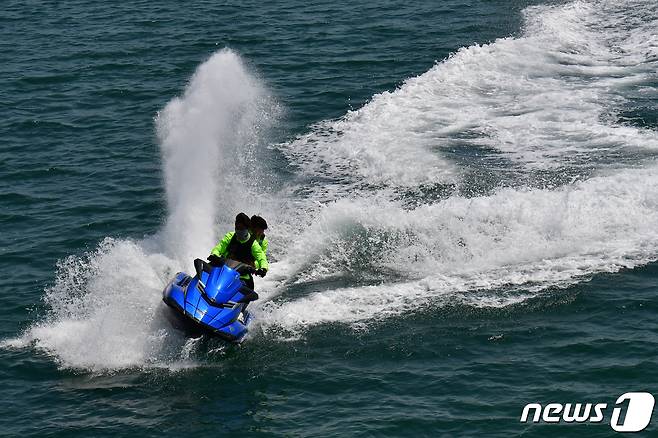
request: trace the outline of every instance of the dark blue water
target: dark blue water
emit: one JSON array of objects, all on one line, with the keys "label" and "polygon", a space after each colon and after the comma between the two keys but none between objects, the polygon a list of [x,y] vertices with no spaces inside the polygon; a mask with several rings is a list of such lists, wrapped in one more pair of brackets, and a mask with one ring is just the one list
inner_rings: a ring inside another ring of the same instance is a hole
[{"label": "dark blue water", "polygon": [[[157,4],[140,2],[124,5],[77,2],[6,3],[0,16],[1,87],[0,208],[0,267],[5,283],[0,321],[1,430],[6,436],[265,435],[304,436],[611,436],[610,412],[618,396],[631,391],[656,392],[658,229],[657,117],[658,9],[651,1],[381,2],[375,5],[318,2]],[[262,298],[253,305],[256,321],[249,338],[237,348],[211,339],[189,340],[168,326],[161,313],[161,290],[176,270],[189,269],[192,256],[205,256],[238,211],[263,214],[270,224],[271,272],[256,285]],[[529,403],[609,403],[602,424],[521,424],[522,407]]]}]

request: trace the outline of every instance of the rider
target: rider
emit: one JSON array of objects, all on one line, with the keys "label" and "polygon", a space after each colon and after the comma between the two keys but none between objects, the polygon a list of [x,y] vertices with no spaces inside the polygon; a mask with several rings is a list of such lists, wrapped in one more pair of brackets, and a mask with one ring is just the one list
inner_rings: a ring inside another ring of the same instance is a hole
[{"label": "rider", "polygon": [[257,241],[260,245],[263,251],[263,252],[267,253],[268,245],[268,240],[265,235],[265,230],[267,230],[267,223],[263,217],[255,215],[250,218],[251,225],[250,230],[251,234],[255,236]]},{"label": "rider", "polygon": [[[257,241],[255,236],[249,233],[251,222],[248,216],[244,213],[239,213],[235,219],[235,231],[227,233],[217,245],[212,250],[208,259],[213,265],[219,262],[218,257],[225,257],[231,259],[253,266],[256,270],[255,274],[264,277],[268,269],[268,262],[265,253]],[[254,284],[252,274],[241,274],[241,278],[248,288],[254,289]]]}]

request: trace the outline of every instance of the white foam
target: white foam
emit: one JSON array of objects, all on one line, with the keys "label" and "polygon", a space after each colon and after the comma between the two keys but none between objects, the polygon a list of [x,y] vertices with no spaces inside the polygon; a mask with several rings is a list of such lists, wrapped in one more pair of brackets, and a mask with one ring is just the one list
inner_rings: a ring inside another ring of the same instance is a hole
[{"label": "white foam", "polygon": [[[598,156],[622,149],[657,149],[658,141],[653,132],[615,123],[612,115],[625,103],[624,90],[631,86],[650,84],[658,65],[658,37],[654,34],[658,23],[657,7],[646,2],[577,1],[565,5],[530,7],[524,11],[525,25],[521,36],[498,39],[494,43],[463,48],[422,75],[409,79],[397,90],[375,95],[363,108],[348,112],[341,120],[320,122],[312,131],[289,144],[281,145],[282,150],[311,177],[319,177],[324,185],[309,193],[317,199],[340,199],[365,185],[368,190],[373,186],[407,187],[453,181],[459,170],[444,157],[459,144],[489,154],[491,149],[504,153],[504,157],[530,169],[560,167],[597,161]],[[336,187],[326,187],[325,178],[335,183]]]},{"label": "white foam", "polygon": [[[312,325],[329,322],[353,323],[391,317],[419,308],[435,307],[450,303],[462,303],[478,307],[499,307],[519,302],[548,287],[569,285],[598,272],[615,272],[622,268],[631,268],[658,259],[658,166],[643,169],[629,170],[611,175],[600,176],[555,190],[503,189],[490,196],[474,198],[453,197],[434,205],[426,205],[410,211],[390,202],[367,206],[351,200],[337,202],[326,208],[315,226],[308,231],[295,251],[305,263],[290,267],[300,284],[311,282],[320,284],[341,269],[357,276],[361,270],[395,272],[381,285],[321,291],[290,301],[285,296],[264,305],[257,319],[266,331],[275,327],[283,327],[294,332]],[[481,292],[511,286],[523,286],[521,293],[493,295]],[[411,281],[392,280],[413,277]],[[369,253],[364,263],[363,250]]]},{"label": "white foam", "polygon": [[49,311],[48,317],[31,328],[23,337],[23,343],[33,343],[39,348],[53,354],[61,364],[93,369],[135,366],[147,363],[151,359],[150,354],[159,347],[166,334],[153,328],[165,277],[171,274],[172,262],[159,254],[145,254],[137,243],[106,239],[95,252],[83,259],[70,257],[59,264],[56,284],[47,290],[44,299]]}]

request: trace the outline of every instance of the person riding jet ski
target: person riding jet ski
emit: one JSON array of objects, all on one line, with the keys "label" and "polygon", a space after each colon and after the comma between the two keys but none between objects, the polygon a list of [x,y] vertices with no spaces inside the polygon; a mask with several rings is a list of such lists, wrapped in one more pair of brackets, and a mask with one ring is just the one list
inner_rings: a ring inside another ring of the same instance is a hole
[{"label": "person riding jet ski", "polygon": [[[235,231],[227,233],[222,239],[212,250],[208,260],[213,266],[220,266],[224,263],[224,258],[235,260],[248,265],[252,266],[256,269],[255,274],[264,277],[266,274],[269,266],[265,253],[256,239],[256,236],[250,233],[251,219],[244,213],[239,213],[235,219]],[[251,273],[243,273],[240,277],[247,287],[254,290],[254,282]]]},{"label": "person riding jet ski", "polygon": [[267,230],[267,223],[263,217],[255,215],[251,217],[250,222],[251,222],[250,233],[255,236],[256,240],[260,245],[264,253],[267,254],[268,245],[269,243],[267,238],[265,235],[265,230]]}]

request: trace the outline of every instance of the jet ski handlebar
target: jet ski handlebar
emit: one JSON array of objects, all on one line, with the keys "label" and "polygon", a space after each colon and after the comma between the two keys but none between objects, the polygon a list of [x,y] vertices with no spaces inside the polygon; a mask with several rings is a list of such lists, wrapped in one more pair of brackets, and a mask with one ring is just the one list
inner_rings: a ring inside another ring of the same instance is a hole
[{"label": "jet ski handlebar", "polygon": [[[198,276],[204,270],[209,273],[213,267],[220,267],[225,265],[241,274],[256,274],[257,270],[252,266],[248,264],[224,257],[222,257],[211,254],[208,258],[209,263],[206,262],[200,259],[195,259],[194,265]],[[198,263],[203,269],[197,268]]]}]

